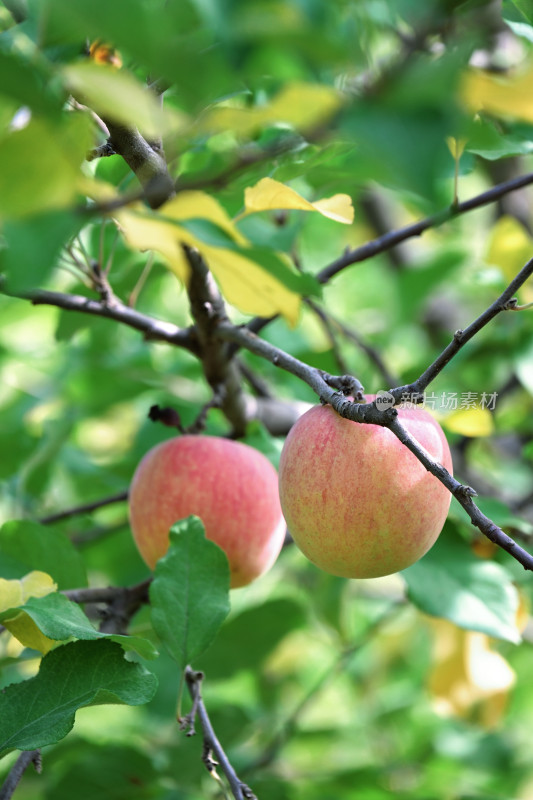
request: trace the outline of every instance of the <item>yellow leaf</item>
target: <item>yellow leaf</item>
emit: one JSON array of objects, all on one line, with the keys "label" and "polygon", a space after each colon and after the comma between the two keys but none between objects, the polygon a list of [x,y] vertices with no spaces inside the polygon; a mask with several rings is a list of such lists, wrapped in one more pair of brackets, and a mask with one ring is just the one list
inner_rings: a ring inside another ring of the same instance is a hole
[{"label": "yellow leaf", "polygon": [[64,67],[63,73],[67,86],[77,99],[89,106],[101,116],[127,126],[139,128],[144,135],[154,138],[170,131],[176,131],[185,125],[185,117],[172,110],[162,108],[153,94],[146,89],[130,72],[119,71],[108,65],[86,61]]},{"label": "yellow leaf", "polygon": [[431,620],[430,624],[435,634],[433,659],[434,665],[429,678],[429,688],[434,698],[437,710],[446,715],[453,714],[463,718],[478,722],[489,728],[497,724],[505,711],[509,692],[515,682],[516,677],[514,672],[503,656],[491,649],[491,639],[483,633],[462,630],[446,620]]},{"label": "yellow leaf", "polygon": [[531,87],[533,80],[533,65],[526,70],[508,77],[504,77],[479,70],[470,70],[465,76],[462,83],[461,92],[463,100],[469,109],[475,112],[483,110],[496,115],[508,116],[529,122],[533,122],[533,95],[531,91]]},{"label": "yellow leaf", "polygon": [[25,612],[15,610],[18,606],[22,606],[31,597],[43,597],[57,590],[56,584],[48,574],[38,571],[33,571],[19,580],[0,579],[0,612],[14,608],[13,616],[3,621],[4,627],[24,646],[46,653],[54,646],[55,642],[44,635],[33,621]]},{"label": "yellow leaf", "polygon": [[85,195],[95,201],[101,203],[106,203],[119,198],[119,194],[114,186],[107,182],[85,174],[81,173],[78,178],[77,183],[77,188],[80,193]]},{"label": "yellow leaf", "polygon": [[223,294],[231,304],[245,313],[262,316],[268,316],[279,313],[284,316],[292,327],[297,324],[300,306],[300,296],[291,291],[256,263],[233,251],[207,246],[200,243],[197,245],[204,255],[221,288]]},{"label": "yellow leaf", "polygon": [[479,437],[490,436],[494,430],[493,418],[491,413],[487,408],[475,407],[469,408],[459,409],[441,418],[440,421],[443,427],[452,432],[469,437]]},{"label": "yellow leaf", "polygon": [[274,99],[271,105],[265,112],[265,122],[271,123],[277,121],[288,122],[300,129],[306,130],[324,122],[336,113],[341,108],[343,101],[341,93],[332,87],[324,85],[299,82],[295,82],[286,85]]},{"label": "yellow leaf", "polygon": [[354,213],[351,198],[345,194],[338,194],[331,197],[322,199],[314,203],[309,202],[293,189],[273,179],[266,177],[253,186],[245,189],[245,211],[241,216],[257,212],[269,210],[294,210],[317,211],[324,216],[339,222],[349,224],[353,222]]},{"label": "yellow leaf", "polygon": [[498,266],[507,280],[511,281],[533,254],[533,239],[516,218],[504,215],[493,225],[486,259],[489,263]]},{"label": "yellow leaf", "polygon": [[446,142],[453,158],[456,160],[460,158],[464,151],[466,144],[467,140],[463,138],[457,139],[454,137],[447,137]]},{"label": "yellow leaf", "polygon": [[200,131],[216,132],[229,130],[240,136],[250,136],[263,127],[277,123],[285,123],[304,131],[316,127],[325,122],[342,107],[342,96],[335,88],[323,85],[294,82],[286,85],[267,106],[251,108],[242,108],[226,105],[214,106],[199,122]]},{"label": "yellow leaf", "polygon": [[148,212],[143,206],[139,205],[122,210],[115,215],[120,228],[129,246],[142,251],[153,250],[159,253],[177,276],[183,284],[187,284],[189,271],[180,243],[193,244],[191,235],[162,218],[157,214]]},{"label": "yellow leaf", "polygon": [[22,605],[31,597],[43,597],[57,589],[56,585],[52,578],[46,573],[39,571],[32,571],[21,579],[17,579],[9,580],[0,578],[0,612]]},{"label": "yellow leaf", "polygon": [[[504,215],[493,225],[486,257],[487,262],[498,267],[506,281],[510,282],[533,255],[533,239],[516,218]],[[533,301],[533,285],[529,282],[519,289],[518,294],[520,303],[527,303]]]},{"label": "yellow leaf", "polygon": [[244,245],[248,243],[246,239],[240,232],[228,214],[215,198],[203,192],[197,191],[188,191],[179,194],[167,202],[160,210],[161,216],[168,217],[174,220],[184,220],[196,218],[208,220],[224,230],[237,244]]},{"label": "yellow leaf", "polygon": [[189,267],[182,249],[182,244],[196,247],[202,254],[228,302],[248,314],[266,316],[281,313],[292,326],[297,322],[301,298],[250,259],[230,249],[206,244],[196,237],[178,222],[198,218],[208,220],[224,230],[237,245],[245,247],[248,243],[225,211],[215,199],[201,192],[183,192],[163,205],[158,212],[150,212],[141,206],[120,210],[116,215],[119,224],[130,246],[143,250],[152,249],[161,254],[170,268],[185,285],[188,281]]},{"label": "yellow leaf", "polygon": [[3,622],[4,625],[14,638],[15,638],[23,645],[32,649],[37,650],[44,654],[48,652],[55,646],[56,642],[43,634],[35,623],[25,612],[21,611],[10,619]]}]

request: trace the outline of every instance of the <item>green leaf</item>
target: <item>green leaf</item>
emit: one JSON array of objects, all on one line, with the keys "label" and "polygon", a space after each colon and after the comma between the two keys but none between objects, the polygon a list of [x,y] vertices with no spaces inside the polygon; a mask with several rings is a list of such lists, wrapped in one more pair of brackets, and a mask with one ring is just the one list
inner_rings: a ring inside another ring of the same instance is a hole
[{"label": "green leaf", "polygon": [[152,787],[159,779],[154,757],[146,752],[142,742],[137,746],[131,744],[113,743],[106,741],[99,743],[76,737],[71,738],[61,746],[61,760],[62,768],[50,778],[51,784],[47,789],[47,794],[55,800],[93,800],[98,797],[114,800],[125,798],[129,800],[148,800],[155,797]]},{"label": "green leaf", "polygon": [[150,587],[153,627],[175,660],[182,669],[199,656],[213,641],[223,621],[229,612],[229,590],[230,574],[226,556],[218,546],[206,538],[203,524],[196,516],[175,523],[170,532],[170,545],[167,553],[156,566],[154,579]]},{"label": "green leaf", "polygon": [[402,573],[407,585],[409,599],[422,611],[433,616],[446,618],[461,628],[482,632],[496,638],[519,644],[521,638],[516,623],[516,616],[519,600],[517,591],[505,569],[497,563],[476,557],[464,541],[455,534],[448,524],[444,532],[427,555]]},{"label": "green leaf", "polygon": [[445,175],[451,158],[444,140],[448,132],[447,121],[435,111],[389,109],[370,104],[356,105],[346,121],[346,132],[356,141],[358,160],[356,168],[359,180],[374,180],[386,186],[410,193],[424,200],[424,208],[428,200],[432,206],[438,207],[442,204],[440,181]]},{"label": "green leaf", "polygon": [[505,23],[509,22],[508,17],[512,16],[516,18],[516,21],[521,20],[525,20],[533,25],[533,10],[529,1],[530,0],[504,0],[503,7],[505,18]]},{"label": "green leaf", "polygon": [[[293,599],[279,598],[245,610],[231,619],[223,627],[219,635],[202,659],[202,668],[209,678],[218,679],[230,678],[238,670],[251,669],[256,670],[285,636],[293,630],[303,626],[306,621],[306,615],[301,605]],[[238,663],[235,658],[235,653],[239,653]]]},{"label": "green leaf", "polygon": [[83,221],[81,216],[68,211],[45,211],[27,218],[6,220],[3,226],[3,234],[6,246],[0,253],[0,272],[6,275],[8,292],[18,292],[37,287],[42,284],[55,264],[61,249],[80,229]]},{"label": "green leaf", "polygon": [[11,618],[18,612],[25,612],[33,621],[44,635],[51,639],[58,641],[65,641],[71,638],[86,640],[109,639],[118,643],[126,650],[133,650],[144,658],[150,659],[157,657],[157,652],[151,642],[141,637],[113,634],[108,634],[97,631],[79,606],[60,593],[55,592],[42,597],[32,597],[23,605],[0,612],[0,623]]},{"label": "green leaf", "polygon": [[0,140],[0,216],[10,219],[64,209],[76,199],[81,174],[80,167],[93,141],[92,121],[88,114],[68,114],[59,125],[40,118],[32,118],[26,127],[8,133]]},{"label": "green leaf", "polygon": [[504,134],[496,127],[492,121],[479,116],[472,124],[465,150],[488,160],[496,160],[506,157],[530,154],[533,150],[533,142],[531,138],[531,126],[517,125],[512,132]]},{"label": "green leaf", "polygon": [[48,573],[55,580],[60,590],[87,586],[87,580],[83,559],[68,538],[59,530],[50,526],[44,526],[28,521],[12,521],[4,524],[0,529],[0,577],[11,579],[24,577],[30,570],[39,570]]},{"label": "green leaf", "polygon": [[0,757],[14,749],[29,750],[55,743],[67,735],[73,727],[76,709],[86,706],[105,704],[117,704],[138,705],[148,702],[154,695],[157,683],[155,676],[145,670],[141,665],[126,661],[121,647],[113,641],[86,642],[79,641],[58,647],[43,658],[39,672],[34,678],[6,687],[0,695],[0,716],[2,723],[0,734]]},{"label": "green leaf", "polygon": [[131,74],[124,70],[117,70],[111,66],[89,62],[81,62],[65,67],[64,72],[66,83],[74,95],[82,100],[102,117],[125,126],[137,127],[147,137],[154,137],[180,125],[180,119],[177,113],[162,108],[154,95],[146,91],[145,87]]},{"label": "green leaf", "polygon": [[56,114],[60,111],[64,98],[53,97],[47,85],[49,75],[45,73],[42,61],[38,63],[24,60],[19,54],[0,51],[0,95],[4,95],[14,100],[17,106],[27,106],[39,113],[50,114]]}]

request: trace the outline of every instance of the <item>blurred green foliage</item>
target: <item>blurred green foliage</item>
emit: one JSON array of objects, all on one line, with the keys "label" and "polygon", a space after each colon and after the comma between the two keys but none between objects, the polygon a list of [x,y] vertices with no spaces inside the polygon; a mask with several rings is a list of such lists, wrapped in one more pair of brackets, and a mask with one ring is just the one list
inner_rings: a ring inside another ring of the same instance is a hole
[{"label": "blurred green foliage", "polygon": [[[528,2],[505,0],[502,11],[486,0],[365,0],[9,0],[0,11],[0,267],[11,293],[44,288],[97,298],[87,278],[93,261],[108,273],[115,296],[146,314],[185,327],[191,323],[186,291],[158,256],[128,248],[111,219],[81,215],[86,180],[96,178],[126,193],[139,185],[119,156],[85,161],[87,151],[105,139],[88,112],[72,110],[63,69],[83,61],[88,41],[111,42],[141,87],[148,79],[169,86],[163,101],[183,122],[164,139],[171,175],[187,183],[199,181],[232,217],[243,210],[244,189],[266,176],[288,184],[311,202],[341,192],[351,195],[356,221],[347,227],[317,214],[264,212],[244,219],[238,227],[255,249],[268,248],[297,258],[303,285],[349,248],[449,206],[454,199],[454,163],[446,138],[467,141],[457,167],[459,199],[475,196],[497,182],[531,170],[533,123],[521,117],[473,116],[460,97],[468,63],[484,63],[496,70],[532,63],[533,17]],[[347,581],[322,574],[289,545],[272,570],[254,584],[231,594],[232,611],[211,647],[193,665],[206,672],[203,694],[213,725],[236,770],[262,800],[383,800],[390,797],[448,800],[530,800],[533,790],[529,737],[533,718],[529,610],[533,597],[529,575],[505,553],[483,551],[462,510],[454,503],[440,545],[408,574],[371,582]],[[115,322],[1,294],[0,299],[0,548],[0,579],[20,578],[34,568],[48,571],[61,588],[132,585],[149,577],[130,536],[125,503],[116,503],[41,527],[34,521],[56,512],[124,491],[142,455],[170,433],[146,418],[152,404],[175,407],[187,426],[211,397],[199,362],[187,351],[152,341]],[[496,222],[504,215],[517,218],[531,243],[531,194],[524,190],[447,222],[394,249],[345,269],[323,287],[320,302],[329,324],[304,303],[295,328],[276,318],[260,335],[306,362],[336,375],[347,369],[371,392],[390,387],[382,364],[400,385],[416,379],[447,345],[456,329],[465,327],[500,295],[512,276],[488,256]],[[102,706],[78,710],[74,732],[45,750],[42,776],[27,771],[15,795],[22,800],[73,797],[191,799],[222,796],[201,762],[201,736],[187,738],[174,721],[179,672],[154,633],[147,607],[134,617],[130,632],[153,641],[161,656],[146,665],[160,683],[152,700],[141,706]],[[458,479],[479,489],[481,509],[510,534],[531,541],[533,518],[533,315],[526,311],[500,315],[460,352],[430,387],[438,397],[497,394],[490,435],[477,437],[448,430]],[[292,82],[331,88],[343,97],[341,108],[316,131],[271,120],[256,131],[210,131],[201,126],[210,108],[262,110]],[[21,684],[38,672],[38,653],[20,648],[4,632],[0,636],[0,685]],[[317,400],[307,384],[245,352],[241,356],[280,399],[312,403]],[[253,422],[245,439],[276,463],[283,442]],[[243,154],[270,147],[273,154],[217,182]],[[446,697],[435,689],[444,647],[452,647]],[[206,433],[227,434],[229,427],[219,410],[208,412]],[[524,633],[520,645],[510,643],[509,627]],[[533,302],[528,284],[519,292],[519,303]],[[230,307],[232,321],[245,323],[250,317]],[[2,778],[15,759],[14,752],[0,764]],[[440,628],[425,612],[453,621]],[[48,677],[47,696],[53,707],[55,682]],[[490,633],[501,640],[472,638]]]}]

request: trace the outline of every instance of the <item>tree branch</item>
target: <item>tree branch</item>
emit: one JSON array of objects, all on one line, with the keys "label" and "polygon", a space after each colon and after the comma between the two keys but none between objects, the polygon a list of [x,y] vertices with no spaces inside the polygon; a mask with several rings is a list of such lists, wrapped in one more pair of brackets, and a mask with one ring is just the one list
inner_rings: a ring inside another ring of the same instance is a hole
[{"label": "tree branch", "polygon": [[154,149],[136,129],[119,125],[108,119],[104,120],[110,134],[109,143],[117,154],[121,155],[140,181],[143,188],[145,198],[151,208],[158,208],[175,193],[174,182],[169,173],[164,155],[161,151]]},{"label": "tree branch", "polygon": [[307,299],[306,303],[317,315],[321,320],[331,342],[335,357],[340,368],[344,372],[348,371],[341,356],[335,336],[334,327],[346,338],[354,342],[358,348],[364,352],[380,373],[388,386],[393,386],[399,383],[389,370],[377,349],[369,344],[354,330],[344,324],[322,309],[318,304],[311,300]]},{"label": "tree branch", "polygon": [[0,800],[10,800],[28,766],[33,762],[36,772],[40,773],[42,769],[40,749],[36,749],[22,752],[13,766],[0,790]]},{"label": "tree branch", "polygon": [[66,310],[73,311],[114,320],[142,332],[147,340],[153,340],[164,341],[183,348],[194,354],[198,352],[196,340],[191,330],[184,330],[171,323],[155,319],[121,303],[112,306],[80,295],[75,295],[45,290],[36,290],[18,294],[7,291],[2,286],[2,291],[12,297],[29,300],[33,305],[52,305]]},{"label": "tree branch", "polygon": [[413,396],[419,396],[467,342],[501,312],[516,310],[517,302],[513,296],[533,273],[533,257],[527,263],[493,304],[487,309],[465,329],[456,331],[451,342],[438,357],[417,380],[410,384],[393,389],[391,393],[397,403],[403,394]]},{"label": "tree branch", "polygon": [[215,733],[210,720],[201,695],[201,686],[204,676],[202,672],[196,672],[188,665],[185,670],[185,680],[193,703],[193,707],[190,713],[186,718],[186,727],[189,726],[188,735],[194,734],[194,717],[198,715],[201,725],[204,744],[203,761],[208,771],[215,779],[220,780],[215,768],[219,766],[227,779],[235,800],[258,800],[250,788],[239,779]]},{"label": "tree branch", "polygon": [[116,494],[68,509],[48,515],[39,519],[39,522],[44,525],[53,523],[79,515],[87,513],[106,506],[128,500],[128,491],[125,490]]},{"label": "tree branch", "polygon": [[493,202],[508,193],[533,183],[533,172],[500,184],[466,201],[460,202],[451,207],[403,228],[389,232],[358,247],[348,251],[320,271],[316,276],[319,283],[324,284],[344,269],[352,264],[364,261],[378,254],[389,250],[407,239],[419,236],[430,228],[438,227],[447,221],[465,213]]},{"label": "tree branch", "polygon": [[187,288],[193,317],[196,322],[200,356],[206,378],[216,396],[220,397],[220,408],[233,426],[234,435],[238,437],[244,434],[248,419],[246,399],[242,387],[240,371],[227,346],[217,335],[219,322],[228,322],[224,301],[206,264],[198,250],[184,245],[183,247],[191,272]]}]

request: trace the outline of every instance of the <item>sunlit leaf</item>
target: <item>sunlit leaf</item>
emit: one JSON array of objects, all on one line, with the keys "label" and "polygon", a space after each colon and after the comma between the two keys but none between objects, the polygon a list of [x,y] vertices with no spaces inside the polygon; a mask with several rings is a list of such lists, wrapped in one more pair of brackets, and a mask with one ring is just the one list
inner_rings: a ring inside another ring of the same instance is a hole
[{"label": "sunlit leaf", "polygon": [[41,118],[31,118],[28,124],[21,129],[8,132],[0,141],[0,217],[15,218],[64,208],[75,201],[80,167],[92,142],[92,123],[88,114],[70,113],[59,123],[52,123]]},{"label": "sunlit leaf", "polygon": [[353,222],[354,213],[351,198],[345,194],[338,194],[312,203],[306,200],[293,189],[273,179],[267,177],[261,179],[255,186],[246,188],[245,193],[245,214],[270,210],[295,209],[310,211],[317,211],[324,216],[339,222],[349,224]]},{"label": "sunlit leaf", "polygon": [[223,131],[230,130],[241,136],[249,136],[263,127],[277,123],[287,123],[300,130],[306,131],[325,122],[341,108],[343,102],[341,93],[331,87],[318,84],[299,83],[295,82],[284,86],[269,104],[252,108],[240,108],[227,105],[214,107],[199,121],[199,130],[212,131]]},{"label": "sunlit leaf", "polygon": [[57,742],[69,733],[74,724],[75,711],[81,707],[108,703],[134,705],[144,704],[151,699],[157,686],[157,679],[139,664],[125,661],[121,647],[113,641],[86,642],[78,641],[61,646],[53,650],[43,658],[37,677],[5,687],[0,694],[0,717],[2,721],[0,732],[0,757],[15,749],[30,750]]},{"label": "sunlit leaf", "polygon": [[[199,249],[220,286],[224,297],[233,305],[246,313],[267,316],[280,313],[292,324],[296,324],[300,306],[300,293],[313,288],[301,279],[284,259],[272,252],[268,262],[266,250],[262,258],[248,247],[247,241],[218,202],[202,192],[184,192],[164,204],[158,212],[149,212],[140,206],[121,210],[116,216],[129,245],[142,250],[154,250],[162,255],[169,266],[182,282],[188,284],[189,266],[183,251],[183,243]],[[205,220],[221,230],[207,229],[200,224]]]},{"label": "sunlit leaf", "polygon": [[183,126],[184,120],[176,112],[161,108],[154,95],[134,78],[132,74],[122,70],[118,71],[111,66],[86,61],[64,67],[63,73],[67,86],[77,99],[89,106],[101,116],[123,125],[139,128],[142,133],[148,137],[159,137],[164,131],[176,130]]},{"label": "sunlit leaf", "polygon": [[[46,652],[57,642],[74,638],[82,640],[94,640],[107,638],[120,644],[126,650],[135,651],[144,658],[155,658],[157,653],[152,644],[147,640],[140,637],[117,634],[107,634],[96,630],[78,604],[69,600],[65,595],[51,591],[45,595],[34,595],[17,603],[12,603],[12,606],[22,606],[17,610],[12,607],[5,611],[0,611],[0,621],[25,645]],[[44,634],[48,645],[45,650],[33,642],[25,640],[19,635],[23,621],[27,626],[31,623],[32,629],[38,632],[42,639]],[[16,612],[14,619],[16,626],[14,630],[10,613]]]},{"label": "sunlit leaf", "polygon": [[494,425],[493,416],[487,408],[475,407],[456,410],[440,418],[440,424],[448,431],[469,437],[481,437],[490,436],[494,431]]},{"label": "sunlit leaf", "polygon": [[463,138],[447,137],[446,142],[453,158],[456,160],[458,160],[464,152],[466,143],[466,139]]},{"label": "sunlit leaf", "polygon": [[428,687],[434,698],[437,710],[445,714],[453,714],[479,723],[490,728],[496,725],[501,719],[506,708],[510,690],[516,681],[515,672],[501,654],[492,649],[490,639],[485,634],[462,630],[446,620],[431,620],[431,626],[434,632],[434,664],[428,679]]},{"label": "sunlit leaf", "polygon": [[[529,233],[517,219],[508,215],[504,215],[496,221],[491,230],[486,258],[487,262],[497,266],[506,280],[510,282],[530,259],[533,254],[533,239]],[[533,286],[529,280],[518,292],[518,296],[521,302],[525,303],[533,300]]]},{"label": "sunlit leaf", "polygon": [[503,76],[477,70],[470,70],[464,77],[461,91],[463,100],[470,109],[475,112],[483,110],[495,115],[511,117],[533,123],[533,98],[531,94],[531,83],[533,79],[533,66],[528,66],[527,68],[509,76]]},{"label": "sunlit leaf", "polygon": [[37,624],[23,611],[16,608],[24,605],[30,598],[41,598],[56,591],[57,587],[52,578],[46,573],[35,570],[20,579],[7,580],[0,578],[0,621],[9,632],[23,645],[45,653],[50,650],[54,642],[43,634]]}]

